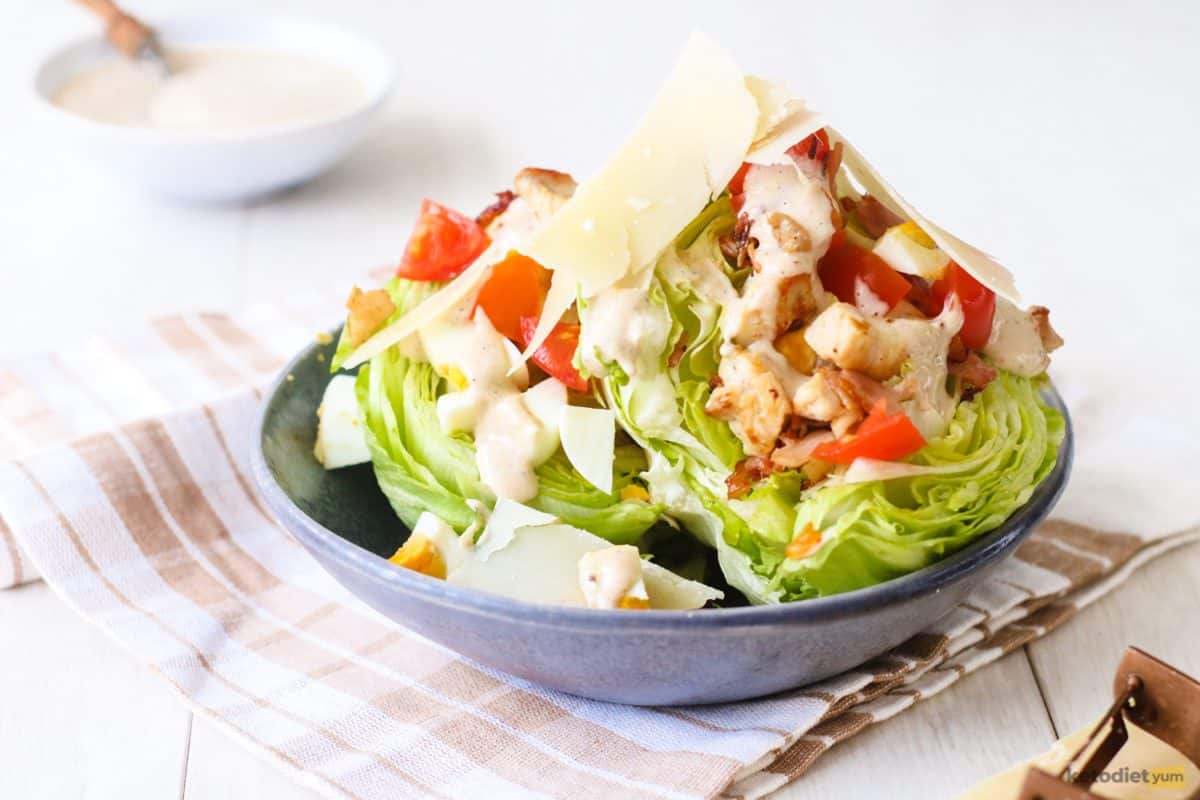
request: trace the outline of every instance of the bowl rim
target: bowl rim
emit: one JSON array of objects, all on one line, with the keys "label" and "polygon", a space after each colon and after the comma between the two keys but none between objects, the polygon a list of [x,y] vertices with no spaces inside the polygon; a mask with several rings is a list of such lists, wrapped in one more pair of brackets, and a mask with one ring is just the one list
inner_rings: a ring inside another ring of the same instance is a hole
[{"label": "bowl rim", "polygon": [[251,451],[251,477],[284,528],[329,559],[403,594],[416,595],[423,602],[536,625],[584,629],[619,628],[639,631],[673,629],[682,624],[706,630],[797,623],[819,623],[869,613],[883,607],[938,591],[1003,558],[1047,516],[1065,489],[1074,457],[1074,434],[1071,417],[1061,396],[1051,383],[1042,393],[1051,406],[1064,416],[1065,429],[1055,466],[1027,500],[999,526],[957,552],[920,570],[862,589],[802,601],[728,608],[681,610],[651,609],[632,614],[626,611],[537,604],[475,589],[450,585],[444,581],[391,565],[387,560],[348,541],[307,515],[288,497],[268,466],[264,448],[266,422],[273,406],[294,368],[324,345],[314,342],[293,358],[270,384],[259,406]]},{"label": "bowl rim", "polygon": [[[152,26],[169,42],[176,34],[188,39],[188,28],[234,30],[240,27],[258,31],[277,29],[285,31],[304,31],[333,40],[339,39],[351,44],[362,56],[362,61],[374,61],[374,71],[341,65],[362,81],[366,90],[362,99],[351,107],[336,114],[307,121],[289,122],[241,130],[206,132],[201,130],[158,128],[104,122],[60,108],[43,86],[47,71],[59,60],[89,49],[111,47],[101,33],[79,36],[55,47],[39,59],[31,74],[28,87],[42,113],[96,133],[138,141],[181,144],[214,145],[261,141],[342,124],[357,117],[374,113],[395,90],[396,71],[393,59],[381,45],[354,30],[317,18],[280,14],[260,14],[243,12],[225,15],[197,14],[167,17]],[[222,41],[219,35],[199,33],[196,43],[182,45],[252,49],[255,45],[249,41]],[[264,46],[258,45],[269,52],[290,52],[283,48]]]}]

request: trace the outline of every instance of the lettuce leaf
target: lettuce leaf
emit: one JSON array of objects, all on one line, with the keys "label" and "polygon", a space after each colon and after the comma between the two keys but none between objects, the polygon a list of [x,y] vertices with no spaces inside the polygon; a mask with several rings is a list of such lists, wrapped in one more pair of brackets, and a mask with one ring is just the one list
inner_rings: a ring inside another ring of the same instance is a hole
[{"label": "lettuce leaf", "polygon": [[841,486],[825,486],[805,493],[796,508],[791,530],[798,532],[810,524],[823,533],[824,543],[815,554],[801,561],[784,561],[773,581],[789,599],[838,593],[872,585],[920,569],[958,550],[999,525],[1028,500],[1039,483],[1053,470],[1065,432],[1065,418],[1040,398],[1041,380],[1024,378],[1000,371],[996,380],[972,400],[959,405],[947,431],[909,459],[912,464],[961,469],[951,472],[898,478]]},{"label": "lettuce leaf", "polygon": [[[481,501],[490,506],[495,496],[479,478],[472,436],[465,434],[445,435],[436,416],[436,399],[448,388],[431,364],[406,358],[401,348],[393,347],[378,355],[360,369],[356,386],[377,481],[399,517],[411,528],[423,511],[431,511],[461,533],[477,520],[477,512],[467,500]],[[661,506],[634,500],[621,500],[621,492],[647,467],[644,455],[636,446],[618,446],[614,467],[614,489],[610,495],[595,488],[578,474],[560,450],[536,470],[540,493],[527,504],[558,517],[563,522],[589,531],[618,544],[634,543],[661,517]],[[396,279],[387,285],[400,315],[436,290],[438,285]]]},{"label": "lettuce leaf", "polygon": [[[1041,382],[1004,373],[973,400],[960,404],[945,434],[908,460],[915,464],[944,468],[946,472],[843,485],[826,483],[807,490],[797,472],[776,473],[741,500],[728,500],[725,480],[745,453],[727,423],[709,417],[704,409],[711,394],[708,380],[718,369],[722,302],[742,276],[727,268],[717,239],[735,223],[732,209],[725,197],[712,203],[660,258],[650,288],[651,312],[669,316],[671,335],[667,341],[642,343],[658,356],[659,372],[629,376],[613,363],[603,383],[605,396],[626,432],[648,451],[649,466],[644,478],[655,500],[692,535],[715,549],[726,579],[756,604],[796,600],[863,588],[917,570],[961,548],[1003,522],[1053,469],[1065,429],[1063,418],[1040,399]],[[784,552],[789,542],[809,524],[823,533],[822,547],[804,560],[788,560]],[[675,367],[669,362],[681,335],[688,345]],[[581,322],[588,325],[586,309],[581,309]]]}]

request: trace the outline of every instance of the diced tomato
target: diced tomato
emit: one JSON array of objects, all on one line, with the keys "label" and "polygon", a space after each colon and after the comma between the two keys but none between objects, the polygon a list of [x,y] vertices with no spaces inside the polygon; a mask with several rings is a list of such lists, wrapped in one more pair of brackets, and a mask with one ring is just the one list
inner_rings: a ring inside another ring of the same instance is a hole
[{"label": "diced tomato", "polygon": [[831,149],[827,132],[822,128],[789,148],[786,153],[794,159],[809,159],[815,161],[822,161],[829,153]]},{"label": "diced tomato", "polygon": [[742,207],[744,203],[744,183],[746,175],[752,164],[744,161],[728,184],[728,190],[730,194],[732,207],[736,213],[740,213]]},{"label": "diced tomato", "polygon": [[835,441],[822,443],[815,448],[812,454],[814,459],[847,465],[857,458],[867,458],[890,461],[902,458],[915,452],[925,445],[925,440],[912,422],[902,411],[888,412],[887,400],[880,397],[856,432]]},{"label": "diced tomato", "polygon": [[[559,380],[569,388],[583,393],[588,390],[588,382],[579,372],[572,363],[580,341],[580,325],[559,321],[546,339],[534,352],[531,357],[534,363],[551,376]],[[528,346],[538,325],[538,316],[525,316],[520,321],[522,346]]]},{"label": "diced tomato", "polygon": [[873,252],[848,242],[842,230],[834,235],[829,249],[818,264],[818,272],[823,286],[844,302],[855,304],[856,281],[861,278],[873,294],[887,304],[889,311],[901,301],[911,288],[908,280]]},{"label": "diced tomato", "polygon": [[480,289],[472,312],[472,316],[482,308],[497,331],[516,342],[522,339],[521,324],[522,317],[539,317],[549,286],[549,271],[533,260],[515,251],[510,251],[504,259],[492,267],[490,276]]},{"label": "diced tomato", "polygon": [[991,333],[994,317],[996,298],[995,293],[982,284],[956,263],[952,261],[941,278],[934,282],[931,288],[932,295],[939,309],[944,308],[946,298],[951,293],[956,294],[962,307],[964,322],[959,334],[964,344],[972,350],[980,350],[986,345]]},{"label": "diced tomato", "polygon": [[454,278],[464,270],[486,249],[490,242],[482,227],[470,218],[425,198],[412,234],[407,244],[397,272],[397,276],[418,281],[444,281]]}]

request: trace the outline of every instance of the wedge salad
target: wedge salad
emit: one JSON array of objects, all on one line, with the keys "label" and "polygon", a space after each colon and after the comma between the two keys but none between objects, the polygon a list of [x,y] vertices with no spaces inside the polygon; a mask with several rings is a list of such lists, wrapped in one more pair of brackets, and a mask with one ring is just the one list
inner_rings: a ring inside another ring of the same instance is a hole
[{"label": "wedge salad", "polygon": [[457,584],[536,602],[632,610],[796,601],[868,587],[927,566],[994,529],[1026,501],[1055,465],[1066,423],[1042,398],[1049,352],[1061,344],[1043,307],[1024,308],[1005,267],[927,219],[892,188],[840,132],[781,86],[741,73],[727,52],[695,33],[638,128],[598,173],[582,183],[555,169],[526,168],[475,217],[426,199],[395,276],[384,288],[354,289],[334,360],[334,372],[319,414],[316,455],[329,469],[370,461],[379,485],[410,534],[391,559],[396,565]]}]

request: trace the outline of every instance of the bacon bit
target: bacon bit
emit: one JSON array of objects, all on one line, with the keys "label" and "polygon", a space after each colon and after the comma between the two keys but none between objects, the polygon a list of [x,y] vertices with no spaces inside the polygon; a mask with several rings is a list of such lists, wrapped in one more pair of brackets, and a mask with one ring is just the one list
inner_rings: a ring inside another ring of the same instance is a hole
[{"label": "bacon bit", "polygon": [[904,277],[910,282],[910,289],[905,299],[924,315],[930,318],[936,317],[941,311],[941,305],[933,295],[931,282],[921,277],[905,274]]},{"label": "bacon bit", "polygon": [[[836,176],[840,168],[843,156],[843,146],[842,142],[838,142],[834,147],[830,153],[826,165],[826,171],[828,179],[830,194],[833,198],[837,198]],[[835,210],[838,205],[835,203]]]},{"label": "bacon bit", "polygon": [[476,223],[482,228],[486,230],[491,223],[499,216],[506,211],[509,206],[516,197],[516,194],[510,190],[506,190],[496,193],[497,200],[485,208],[476,218]]},{"label": "bacon bit", "polygon": [[822,542],[822,533],[809,522],[785,548],[785,554],[788,559],[795,560],[804,559],[819,549]]},{"label": "bacon bit", "polygon": [[795,439],[799,439],[804,437],[808,433],[809,425],[803,418],[793,415],[787,420],[781,433],[781,443],[786,442],[787,438]]},{"label": "bacon bit", "polygon": [[967,385],[967,389],[964,393],[968,399],[981,391],[997,377],[996,371],[983,362],[975,351],[969,351],[964,361],[950,363],[948,370],[949,374],[960,379]]},{"label": "bacon bit", "polygon": [[710,388],[714,390],[724,385],[723,381],[716,373],[710,376],[708,383]]},{"label": "bacon bit", "polygon": [[776,466],[767,458],[756,456],[751,456],[738,463],[726,481],[728,499],[736,499],[744,496],[751,491],[752,485],[764,480],[777,470]]},{"label": "bacon bit", "polygon": [[677,367],[686,352],[687,346],[687,332],[682,332],[677,342],[668,359],[668,365],[672,368]]},{"label": "bacon bit", "polygon": [[747,250],[757,247],[757,241],[750,238],[749,234],[751,223],[750,217],[742,213],[737,219],[735,226],[731,232],[718,237],[718,244],[724,257],[730,266],[740,269],[745,268],[750,260]]},{"label": "bacon bit", "polygon": [[948,349],[948,360],[952,363],[960,363],[968,359],[970,353],[959,334],[955,334],[951,339]]},{"label": "bacon bit", "polygon": [[1039,336],[1047,352],[1051,352],[1061,347],[1065,342],[1050,324],[1049,315],[1049,309],[1043,306],[1033,306],[1028,310],[1036,325]]},{"label": "bacon bit", "polygon": [[881,202],[871,195],[864,195],[861,201],[855,204],[853,211],[856,220],[864,229],[868,236],[876,239],[883,235],[888,228],[901,224],[904,220]]}]

